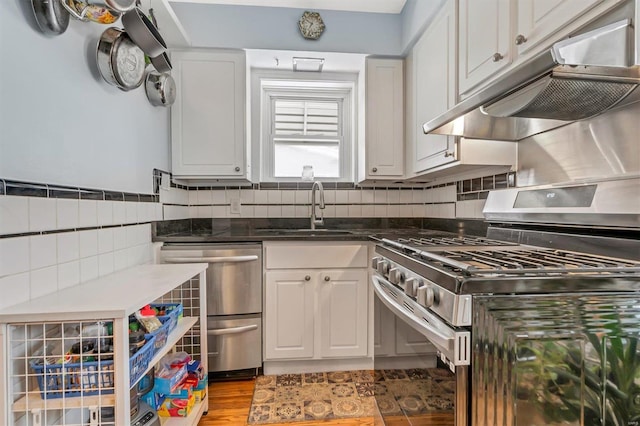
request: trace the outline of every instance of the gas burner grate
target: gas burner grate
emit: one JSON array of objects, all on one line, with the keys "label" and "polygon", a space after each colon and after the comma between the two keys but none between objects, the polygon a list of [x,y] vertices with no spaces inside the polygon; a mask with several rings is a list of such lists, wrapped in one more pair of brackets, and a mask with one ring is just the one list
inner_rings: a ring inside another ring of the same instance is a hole
[{"label": "gas burner grate", "polygon": [[399,238],[396,242],[417,249],[432,247],[471,247],[478,246],[482,247],[487,246],[514,246],[518,244],[508,242],[490,239],[482,237],[437,237],[433,238]]},{"label": "gas burner grate", "polygon": [[640,272],[640,262],[561,250],[534,248],[523,248],[504,249],[468,250],[462,251],[444,250],[436,252],[420,252],[420,258],[429,261],[434,261],[440,265],[463,271],[471,275],[505,274],[518,275],[537,275],[570,274],[585,273],[589,274],[608,273],[635,273]]}]

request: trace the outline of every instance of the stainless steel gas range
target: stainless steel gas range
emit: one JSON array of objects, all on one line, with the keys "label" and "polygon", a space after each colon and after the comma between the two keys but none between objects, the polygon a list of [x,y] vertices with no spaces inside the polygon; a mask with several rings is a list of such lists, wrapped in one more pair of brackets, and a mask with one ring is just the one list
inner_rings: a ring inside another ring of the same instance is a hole
[{"label": "stainless steel gas range", "polygon": [[[614,230],[616,221],[604,213],[599,220],[609,220],[606,227],[555,228],[548,224],[543,227],[502,223],[489,229],[488,235],[498,235],[500,239],[450,236],[382,240],[376,247],[372,265],[372,284],[376,297],[376,316],[380,330],[391,329],[385,322],[393,321],[408,325],[429,341],[438,362],[429,364],[429,351],[389,355],[389,350],[376,351],[374,361],[378,383],[376,397],[381,417],[387,424],[428,425],[435,421],[456,426],[477,425],[537,425],[552,424],[591,425],[597,419],[608,424],[635,424],[640,418],[640,245],[637,230],[626,226]],[[575,203],[575,187],[549,188],[554,204]],[[624,213],[624,222],[640,218],[640,208],[634,205]],[[514,190],[545,203],[544,193],[525,193],[543,188]],[[398,376],[417,377],[416,383],[393,383]],[[594,183],[590,197],[602,196]],[[497,211],[491,194],[486,207]],[[618,256],[623,253],[624,257],[606,256],[607,246]],[[577,245],[590,251],[567,250]],[[555,210],[551,208],[545,213],[548,219]],[[380,331],[376,332],[379,341],[385,340]],[[532,240],[541,245],[522,244]],[[571,200],[557,200],[570,194]],[[620,359],[612,361],[614,352]],[[543,247],[545,241],[554,247]]]}]

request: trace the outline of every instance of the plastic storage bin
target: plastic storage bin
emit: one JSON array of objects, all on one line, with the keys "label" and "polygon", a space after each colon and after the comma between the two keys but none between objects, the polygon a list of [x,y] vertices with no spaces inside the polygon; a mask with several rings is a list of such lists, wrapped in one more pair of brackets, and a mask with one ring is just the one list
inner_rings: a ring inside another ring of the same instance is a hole
[{"label": "plastic storage bin", "polygon": [[[42,399],[53,399],[65,397],[85,396],[114,393],[114,360],[44,365],[36,364],[34,359],[30,365],[36,376]],[[154,354],[155,337],[151,336],[144,346],[130,358],[130,387],[142,376]]]}]

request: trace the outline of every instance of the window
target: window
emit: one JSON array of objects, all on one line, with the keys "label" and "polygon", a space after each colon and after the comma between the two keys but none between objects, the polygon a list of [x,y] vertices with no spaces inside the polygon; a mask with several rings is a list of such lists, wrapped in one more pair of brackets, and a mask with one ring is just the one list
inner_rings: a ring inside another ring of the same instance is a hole
[{"label": "window", "polygon": [[353,181],[353,125],[355,117],[353,105],[353,83],[317,81],[313,82],[305,82],[290,80],[262,80],[262,111],[261,140],[262,166],[261,181],[297,181],[301,179],[303,165],[313,165],[314,177],[324,181]]}]

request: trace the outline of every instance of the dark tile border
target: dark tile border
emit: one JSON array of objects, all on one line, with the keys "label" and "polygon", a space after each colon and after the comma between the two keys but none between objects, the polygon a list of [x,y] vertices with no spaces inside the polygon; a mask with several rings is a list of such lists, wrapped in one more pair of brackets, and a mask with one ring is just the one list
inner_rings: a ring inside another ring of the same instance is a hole
[{"label": "dark tile border", "polygon": [[4,179],[0,179],[0,195],[22,196],[48,198],[107,201],[151,202],[159,202],[159,196],[156,194],[148,194],[128,193],[116,191],[109,191],[97,189],[66,186],[19,181]]},{"label": "dark tile border", "polygon": [[151,224],[153,228],[154,221],[148,221],[146,222],[140,222],[123,224],[99,226],[89,227],[73,228],[52,230],[42,231],[36,231],[23,233],[11,234],[0,234],[0,239],[14,238],[56,234],[72,232],[76,232],[85,231],[95,230],[124,227]]}]

